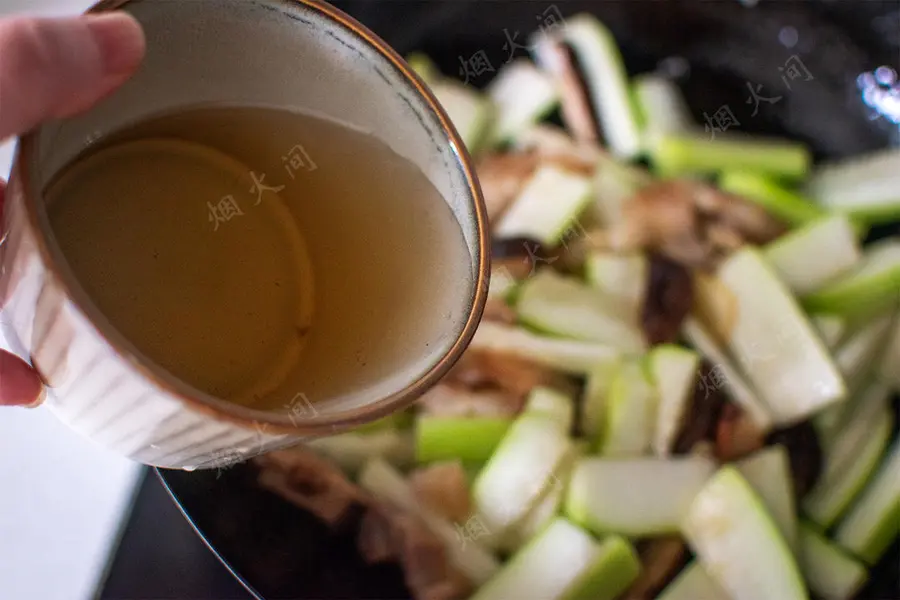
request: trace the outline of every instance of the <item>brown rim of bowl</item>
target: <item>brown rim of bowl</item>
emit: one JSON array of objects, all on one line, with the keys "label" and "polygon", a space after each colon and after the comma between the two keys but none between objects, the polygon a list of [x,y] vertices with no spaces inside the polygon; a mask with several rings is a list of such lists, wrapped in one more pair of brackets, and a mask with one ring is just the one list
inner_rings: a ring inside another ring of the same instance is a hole
[{"label": "brown rim of bowl", "polygon": [[[333,415],[324,415],[293,423],[288,415],[251,409],[219,399],[195,389],[159,368],[145,363],[115,339],[120,334],[109,335],[109,327],[96,319],[100,314],[80,285],[61,270],[54,252],[50,247],[38,216],[35,200],[39,195],[34,190],[30,171],[37,144],[36,129],[21,137],[14,165],[14,173],[22,188],[29,226],[35,230],[38,249],[47,269],[53,273],[68,298],[88,320],[96,333],[143,377],[159,388],[197,411],[249,428],[266,424],[265,434],[316,436],[347,430],[384,417],[395,411],[408,407],[447,373],[469,345],[482,316],[486,299],[490,257],[489,229],[483,197],[473,166],[473,162],[450,119],[427,86],[396,52],[370,30],[345,13],[320,0],[261,0],[270,4],[292,5],[299,4],[338,24],[367,43],[383,56],[423,98],[428,108],[436,115],[465,175],[470,194],[474,200],[478,238],[477,275],[473,292],[473,302],[466,322],[456,341],[446,354],[418,379],[402,390],[375,403]],[[102,0],[87,10],[85,14],[115,11],[136,0]]]}]

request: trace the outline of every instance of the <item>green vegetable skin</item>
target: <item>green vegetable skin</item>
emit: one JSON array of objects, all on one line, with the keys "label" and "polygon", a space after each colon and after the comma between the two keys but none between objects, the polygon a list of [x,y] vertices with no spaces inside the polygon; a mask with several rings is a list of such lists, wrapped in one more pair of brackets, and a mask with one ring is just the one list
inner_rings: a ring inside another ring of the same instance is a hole
[{"label": "green vegetable skin", "polygon": [[819,219],[827,214],[822,208],[794,192],[763,176],[750,172],[729,171],[721,176],[718,183],[722,190],[741,196],[762,206],[766,211],[783,221],[792,225],[802,225]]},{"label": "green vegetable skin", "polygon": [[830,281],[847,272],[861,260],[862,252],[851,222],[845,215],[832,215],[812,222],[783,236],[770,244],[765,251],[766,257],[793,293],[800,295],[807,294],[815,291]]},{"label": "green vegetable skin", "polygon": [[682,425],[690,403],[693,399],[693,393],[697,380],[700,358],[696,352],[672,345],[661,345],[653,348],[649,355],[648,364],[657,390],[658,398],[657,417],[652,445],[655,454],[664,457],[670,454]]},{"label": "green vegetable skin", "polygon": [[641,566],[634,550],[624,539],[612,537],[598,543],[590,536],[564,519],[557,519],[513,557],[500,572],[472,596],[470,600],[509,600],[513,598],[527,600],[614,600],[638,575]]},{"label": "green vegetable skin", "polygon": [[[890,439],[894,419],[890,410],[886,406],[868,421],[863,421],[861,425],[854,425],[852,430],[841,434],[849,437],[834,441],[835,447],[828,452],[825,471],[803,502],[804,511],[812,521],[823,527],[829,527],[839,518],[858,495],[876,467],[881,456]],[[858,440],[858,444],[845,444],[841,441],[852,437]]]},{"label": "green vegetable skin", "polygon": [[532,390],[523,408],[523,414],[543,416],[557,423],[564,432],[568,432],[572,429],[575,418],[575,407],[573,399],[566,395],[553,389],[539,387]]},{"label": "green vegetable skin", "polygon": [[696,496],[682,523],[682,531],[707,573],[727,591],[733,600],[777,599],[782,600],[806,600],[808,596],[799,569],[790,549],[760,499],[734,467],[726,466],[721,469]]},{"label": "green vegetable skin", "polygon": [[472,495],[476,511],[486,528],[497,535],[501,535],[521,521],[528,513],[558,482],[557,475],[572,458],[574,450],[572,442],[556,421],[543,415],[523,414],[517,418],[500,444],[473,484]]},{"label": "green vegetable skin", "polygon": [[731,331],[730,350],[767,405],[778,424],[793,424],[843,400],[846,394],[846,387],[838,370],[814,329],[790,293],[758,250],[746,247],[729,256],[719,269],[718,277],[737,301],[736,319]]},{"label": "green vegetable skin", "polygon": [[798,546],[798,527],[794,497],[794,488],[788,454],[783,446],[777,445],[762,449],[735,464],[736,468],[758,495],[790,548],[795,551]]},{"label": "green vegetable skin", "polygon": [[890,149],[838,163],[828,164],[816,169],[806,186],[806,193],[827,209],[845,212],[871,223],[890,222],[900,219],[900,150]]},{"label": "green vegetable skin", "polygon": [[599,453],[609,457],[638,456],[648,453],[652,446],[658,411],[658,398],[656,389],[648,379],[643,365],[636,362],[627,362],[622,364],[610,385],[606,403],[606,413],[603,427],[597,442]]},{"label": "green vegetable skin", "polygon": [[874,318],[854,333],[835,350],[834,355],[835,361],[843,376],[849,393],[855,393],[877,366],[877,361],[885,348],[893,321],[893,314]]},{"label": "green vegetable skin", "polygon": [[761,138],[736,139],[732,136],[713,139],[704,134],[684,135],[668,134],[659,138],[651,157],[654,164],[661,173],[667,176],[687,174],[712,174],[732,169],[738,166],[749,171],[792,179],[804,178],[809,168],[810,154],[802,144]]},{"label": "green vegetable skin", "polygon": [[511,419],[480,417],[447,417],[431,416],[423,414],[416,419],[415,431],[416,435],[416,458],[419,463],[423,463],[453,459],[476,463],[487,461],[499,445],[512,423]]},{"label": "green vegetable skin", "polygon": [[886,309],[895,308],[900,300],[900,238],[894,237],[873,244],[867,248],[862,261],[851,271],[828,285],[804,298],[802,303],[810,312],[820,312],[855,315],[873,314]]},{"label": "green vegetable skin", "polygon": [[584,79],[609,148],[614,156],[625,159],[635,157],[642,151],[642,141],[638,116],[631,98],[631,88],[621,55],[614,38],[605,25],[591,15],[582,14],[567,20],[561,35],[571,47],[584,71]]},{"label": "green vegetable skin", "polygon": [[583,434],[590,440],[597,440],[604,426],[607,402],[610,386],[621,366],[621,362],[617,360],[599,364],[588,374],[583,396],[581,426]]},{"label": "green vegetable skin", "polygon": [[811,591],[824,600],[846,600],[854,597],[868,579],[867,568],[808,525],[802,525],[800,529],[800,550],[798,554],[798,562]]},{"label": "green vegetable skin", "polygon": [[697,457],[663,459],[651,458],[612,459],[585,457],[577,462],[570,479],[565,504],[565,514],[573,521],[598,534],[615,533],[632,537],[648,537],[676,532],[693,499],[714,472],[714,464],[705,458]]},{"label": "green vegetable skin", "polygon": [[834,538],[842,546],[855,554],[871,565],[877,563],[887,548],[900,532],[900,440],[896,440],[881,464],[879,469],[851,510],[835,531]]},{"label": "green vegetable skin", "polygon": [[695,561],[685,567],[675,579],[664,590],[657,600],[730,600],[728,595],[715,580],[710,577],[699,563]]},{"label": "green vegetable skin", "polygon": [[608,344],[625,352],[636,354],[641,353],[647,346],[636,323],[627,321],[628,314],[612,299],[572,278],[557,274],[545,268],[523,283],[519,292],[516,307],[520,322],[554,335]]},{"label": "green vegetable skin", "polygon": [[[593,185],[590,178],[570,172],[552,165],[543,165],[535,172],[495,227],[495,235],[501,238],[526,238],[535,240],[546,246],[555,246],[576,222],[577,218],[593,199]],[[548,198],[552,198],[554,202],[548,202]]]},{"label": "green vegetable skin", "polygon": [[877,375],[880,380],[892,386],[896,393],[900,393],[900,313],[897,314],[892,334],[879,367]]}]

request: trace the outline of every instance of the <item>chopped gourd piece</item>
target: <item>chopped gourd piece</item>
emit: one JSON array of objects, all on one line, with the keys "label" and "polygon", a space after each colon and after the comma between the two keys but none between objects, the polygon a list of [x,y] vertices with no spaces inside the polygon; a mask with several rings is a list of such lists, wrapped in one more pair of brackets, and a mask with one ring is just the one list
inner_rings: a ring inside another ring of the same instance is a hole
[{"label": "chopped gourd piece", "polygon": [[712,139],[707,135],[699,134],[669,134],[660,137],[655,146],[652,156],[653,163],[662,174],[669,176],[685,174],[709,174],[740,168],[752,172],[792,179],[798,179],[804,177],[809,168],[810,156],[806,148],[800,143],[747,136],[722,136]]},{"label": "chopped gourd piece", "polygon": [[879,365],[878,374],[879,379],[892,386],[896,393],[900,393],[900,313],[896,317],[891,336]]},{"label": "chopped gourd piece", "polygon": [[496,417],[450,417],[421,414],[417,417],[415,426],[416,444],[416,460],[421,463],[457,459],[467,462],[481,463],[488,460],[499,445],[512,423],[511,419]]},{"label": "chopped gourd piece", "polygon": [[628,159],[637,156],[642,151],[642,141],[637,112],[632,100],[631,88],[621,55],[614,38],[605,25],[591,15],[583,14],[568,19],[564,28],[560,30],[565,42],[570,46],[576,56],[605,141],[613,155],[621,159]]},{"label": "chopped gourd piece", "polygon": [[412,52],[406,59],[407,63],[412,69],[426,84],[430,85],[439,80],[442,76],[439,69],[429,57],[423,53],[419,52]]},{"label": "chopped gourd piece", "polygon": [[544,387],[537,387],[532,390],[526,401],[523,412],[529,414],[548,418],[559,424],[563,431],[568,433],[572,429],[575,418],[575,407],[574,400],[565,394],[556,390]]},{"label": "chopped gourd piece", "polygon": [[776,445],[761,449],[752,455],[736,463],[735,467],[764,502],[766,508],[791,549],[796,552],[798,545],[798,525],[794,487],[788,454],[784,446]]},{"label": "chopped gourd piece", "polygon": [[634,94],[643,124],[642,134],[645,151],[650,151],[660,137],[667,134],[689,133],[697,129],[696,125],[679,87],[672,79],[651,73],[638,76],[633,80]]},{"label": "chopped gourd piece", "polygon": [[836,163],[823,165],[815,170],[806,186],[807,193],[826,209],[848,213],[872,223],[888,222],[900,219],[900,149],[890,149]]},{"label": "chopped gourd piece", "polygon": [[613,600],[626,589],[639,573],[640,563],[635,551],[626,540],[614,536],[597,543],[590,535],[560,517],[547,527],[512,558],[499,573],[473,595],[470,600],[509,600],[513,598],[526,600]]},{"label": "chopped gourd piece", "polygon": [[627,362],[622,364],[610,386],[606,404],[605,422],[597,444],[600,454],[610,457],[642,456],[649,453],[652,446],[656,426],[658,409],[658,399],[657,390],[648,379],[644,366],[638,362]]},{"label": "chopped gourd piece", "polygon": [[821,207],[796,193],[784,187],[777,182],[758,173],[743,171],[729,171],[721,176],[718,183],[721,190],[740,196],[758,204],[771,214],[786,223],[796,226],[807,224],[818,220],[827,214]]},{"label": "chopped gourd piece", "polygon": [[430,511],[419,503],[413,490],[400,472],[382,460],[377,458],[369,461],[359,475],[359,485],[380,500],[416,515],[443,541],[452,564],[475,585],[481,585],[497,573],[500,567],[495,557],[475,540],[466,540],[466,544],[460,543],[460,524],[454,524]]},{"label": "chopped gourd piece", "polygon": [[825,468],[815,486],[803,500],[803,510],[811,520],[826,529],[836,522],[852,503],[871,477],[890,440],[894,420],[892,412],[885,403],[870,415],[853,422],[835,438],[825,457]]},{"label": "chopped gourd piece", "polygon": [[811,322],[828,348],[833,351],[844,337],[846,326],[845,320],[840,316],[825,314],[811,315]]},{"label": "chopped gourd piece", "polygon": [[607,409],[607,400],[610,387],[621,365],[620,361],[611,361],[599,365],[588,373],[583,398],[582,407],[581,430],[584,435],[590,439],[597,439],[604,426]]},{"label": "chopped gourd piece", "polygon": [[713,474],[715,467],[711,460],[700,457],[662,459],[649,457],[645,458],[613,459],[591,457],[579,459],[570,478],[565,504],[566,515],[575,522],[598,534],[615,533],[631,537],[650,537],[677,532],[680,524],[695,496]]},{"label": "chopped gourd piece", "polygon": [[525,282],[520,289],[516,306],[520,321],[539,330],[558,336],[608,344],[628,353],[639,354],[645,349],[646,343],[636,323],[627,321],[622,310],[608,297],[573,278],[564,276],[547,269],[539,272]]},{"label": "chopped gourd piece", "polygon": [[567,434],[556,422],[541,415],[523,414],[516,419],[497,449],[482,470],[473,485],[473,496],[477,514],[487,529],[499,536],[521,521],[535,505],[547,495],[553,486],[558,484],[558,474],[573,457],[573,445]]},{"label": "chopped gourd piece", "polygon": [[643,171],[638,169],[631,165],[617,161],[608,156],[600,156],[594,178],[595,200],[592,213],[599,222],[609,227],[613,227],[622,223],[624,219],[623,209],[627,201],[640,190],[654,181]]},{"label": "chopped gourd piece", "polygon": [[718,270],[718,277],[734,297],[736,308],[728,345],[732,354],[770,409],[776,424],[789,425],[805,419],[829,406],[841,402],[846,394],[845,384],[835,364],[807,318],[789,292],[757,250],[745,247],[729,257]]},{"label": "chopped gourd piece", "polygon": [[731,359],[719,345],[711,333],[695,318],[688,318],[683,327],[684,335],[699,352],[715,365],[714,368],[719,370],[722,376],[723,384],[729,395],[749,416],[756,426],[763,432],[769,431],[773,425],[773,420],[769,408],[762,402],[757,393],[739,372]]},{"label": "chopped gourd piece", "polygon": [[545,165],[539,167],[504,214],[495,229],[495,235],[500,238],[525,238],[534,240],[548,247],[556,245],[570,229],[593,198],[593,184],[590,177],[568,171],[554,165]]},{"label": "chopped gourd piece", "polygon": [[694,561],[683,569],[679,575],[669,584],[657,598],[657,600],[731,600],[728,595],[715,580],[710,577],[699,563]]},{"label": "chopped gourd piece", "polygon": [[766,257],[771,263],[778,274],[794,294],[801,295],[811,293],[853,268],[862,259],[862,252],[851,221],[844,215],[831,215],[824,218],[817,219],[783,236],[768,246],[765,251]]},{"label": "chopped gourd piece", "polygon": [[900,440],[896,440],[884,458],[878,470],[850,511],[837,528],[834,535],[836,542],[873,566],[878,562],[886,549],[900,533]]},{"label": "chopped gourd piece", "polygon": [[591,286],[599,290],[605,295],[615,299],[624,306],[637,318],[644,305],[649,274],[649,261],[646,255],[638,253],[620,255],[616,254],[593,253],[586,259],[586,279]]},{"label": "chopped gourd piece", "polygon": [[649,355],[649,368],[657,390],[658,400],[657,419],[652,444],[653,451],[656,455],[664,457],[670,454],[690,408],[700,365],[700,357],[696,352],[673,345],[661,345],[653,348]]},{"label": "chopped gourd piece", "polygon": [[494,114],[494,108],[490,100],[481,93],[472,88],[451,80],[440,79],[429,84],[432,92],[447,114],[470,154],[476,154],[489,131]]},{"label": "chopped gourd piece", "polygon": [[881,315],[871,320],[854,333],[835,350],[834,359],[843,376],[849,393],[854,393],[868,378],[877,365],[877,360],[885,350],[894,320],[894,315]]},{"label": "chopped gourd piece", "polygon": [[877,313],[881,311],[896,308],[900,299],[900,238],[895,237],[877,242],[867,247],[862,260],[855,268],[824,287],[804,297],[803,302],[808,311],[855,315]]},{"label": "chopped gourd piece", "polygon": [[571,374],[585,374],[602,365],[617,362],[620,358],[621,352],[610,345],[591,342],[550,338],[534,334],[521,328],[482,321],[470,345],[471,349],[495,352],[529,360]]},{"label": "chopped gourd piece", "polygon": [[734,467],[725,466],[701,489],[688,510],[682,526],[683,533],[707,573],[735,600],[758,600],[762,598],[785,600],[807,600],[808,595],[797,564],[790,549],[759,497]]},{"label": "chopped gourd piece", "polygon": [[800,550],[798,554],[799,565],[811,591],[823,600],[847,600],[856,596],[868,578],[868,572],[865,566],[844,551],[836,544],[832,542],[808,525],[800,526]]},{"label": "chopped gourd piece", "polygon": [[507,142],[539,120],[554,108],[559,100],[559,93],[552,79],[540,71],[530,62],[524,59],[518,59],[505,66],[487,88],[487,92],[496,107],[496,118],[491,135],[492,144]]}]

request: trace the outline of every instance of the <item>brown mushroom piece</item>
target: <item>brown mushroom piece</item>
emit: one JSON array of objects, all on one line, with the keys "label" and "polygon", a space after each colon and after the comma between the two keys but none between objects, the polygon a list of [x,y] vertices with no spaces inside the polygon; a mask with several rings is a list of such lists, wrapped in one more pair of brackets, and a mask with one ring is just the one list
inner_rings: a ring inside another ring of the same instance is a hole
[{"label": "brown mushroom piece", "polygon": [[549,387],[565,391],[573,391],[571,380],[554,369],[520,358],[504,354],[485,351],[468,350],[447,376],[448,380],[459,383],[474,390],[501,390],[517,400],[520,408],[524,400],[535,387]]},{"label": "brown mushroom piece", "polygon": [[693,282],[691,272],[680,264],[658,254],[651,254],[649,263],[647,291],[642,311],[642,325],[645,339],[651,345],[675,342],[678,338],[684,321],[692,309],[694,298]]},{"label": "brown mushroom piece", "polygon": [[652,600],[667,586],[688,562],[689,558],[688,550],[681,538],[672,536],[655,539],[639,543],[638,550],[642,568],[639,577],[623,595],[621,600]]},{"label": "brown mushroom piece", "polygon": [[755,424],[746,412],[736,405],[727,401],[722,408],[716,430],[716,458],[721,462],[729,462],[741,459],[761,448],[765,445],[765,436],[761,429]]},{"label": "brown mushroom piece", "polygon": [[766,440],[767,444],[780,444],[784,446],[788,453],[795,493],[798,503],[811,490],[816,483],[821,473],[823,460],[822,451],[818,436],[814,427],[810,422],[804,421],[793,426],[770,433]]},{"label": "brown mushroom piece", "polygon": [[623,251],[642,249],[654,250],[674,261],[689,267],[706,270],[713,270],[723,258],[745,243],[760,244],[774,239],[784,231],[784,226],[759,207],[737,196],[727,194],[705,183],[686,181],[659,181],[646,186],[624,203],[622,222],[613,229],[594,233],[589,241],[593,247],[606,250]]},{"label": "brown mushroom piece", "polygon": [[449,560],[444,543],[417,517],[384,504],[375,504],[367,511],[362,520],[358,537],[358,546],[363,559],[370,563],[398,562],[402,568],[406,584],[415,600],[463,600],[471,591],[471,584],[454,569]]},{"label": "brown mushroom piece", "polygon": [[334,464],[311,451],[299,447],[287,450],[275,451],[256,458],[254,462],[260,469],[258,476],[259,485],[295,505],[312,513],[330,525],[336,526],[353,514],[354,508],[367,503],[369,498],[363,491],[347,479],[343,472]]},{"label": "brown mushroom piece", "polygon": [[534,47],[536,58],[543,68],[552,73],[561,95],[561,107],[563,119],[568,129],[576,141],[596,143],[599,139],[599,129],[589,95],[572,49],[563,41],[545,36]]},{"label": "brown mushroom piece", "polygon": [[482,191],[490,223],[495,224],[515,199],[517,195],[538,166],[538,157],[532,153],[509,153],[507,154],[490,154],[481,159],[476,167],[476,171]]},{"label": "brown mushroom piece", "polygon": [[465,523],[468,519],[472,510],[470,493],[467,475],[460,461],[449,461],[434,464],[414,470],[410,475],[410,484],[416,497],[419,502],[434,512],[447,518],[452,522]]},{"label": "brown mushroom piece", "polygon": [[714,367],[709,362],[704,360],[701,364],[697,381],[692,398],[673,448],[673,454],[687,454],[692,452],[699,443],[715,440],[716,429],[723,407],[726,402],[724,393],[720,386],[708,385],[709,376]]}]

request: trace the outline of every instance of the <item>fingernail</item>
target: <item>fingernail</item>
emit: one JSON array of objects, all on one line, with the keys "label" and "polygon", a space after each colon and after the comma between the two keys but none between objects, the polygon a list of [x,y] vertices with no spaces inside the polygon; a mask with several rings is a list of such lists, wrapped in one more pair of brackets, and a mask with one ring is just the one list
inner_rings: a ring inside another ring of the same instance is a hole
[{"label": "fingernail", "polygon": [[143,59],[146,51],[146,38],[138,21],[128,14],[123,12],[113,13],[86,17],[86,22],[93,36],[103,58],[105,71],[109,75],[117,75],[130,74],[135,71]]},{"label": "fingernail", "polygon": [[42,403],[45,396],[42,382],[37,374],[27,363],[10,353],[0,350],[0,406],[11,406],[34,407]]}]

